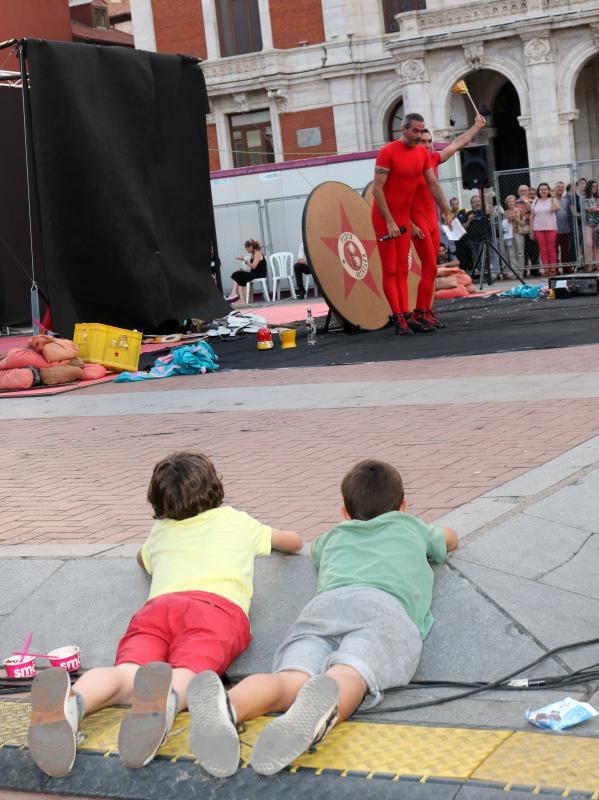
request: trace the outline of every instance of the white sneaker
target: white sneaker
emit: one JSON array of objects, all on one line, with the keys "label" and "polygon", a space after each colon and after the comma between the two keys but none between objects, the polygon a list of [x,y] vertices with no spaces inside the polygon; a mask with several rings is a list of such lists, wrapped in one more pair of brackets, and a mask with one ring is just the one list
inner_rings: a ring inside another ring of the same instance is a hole
[{"label": "white sneaker", "polygon": [[166,737],[173,724],[177,711],[177,698],[172,689],[172,670],[169,664],[161,662],[151,662],[140,667],[134,676],[133,701],[130,711],[123,719],[119,730],[118,743],[119,755],[127,767],[139,768],[148,764],[153,758]]},{"label": "white sneaker", "polygon": [[298,694],[296,699],[287,712],[265,727],[255,743],[252,753],[250,764],[257,773],[264,775],[274,775],[306,751],[323,740],[338,719],[339,686],[333,679],[325,675],[319,675],[307,681]]},{"label": "white sneaker", "polygon": [[190,749],[205,771],[214,776],[221,778],[231,776],[237,771],[240,757],[240,745],[236,726],[226,692],[218,675],[210,670],[196,674],[189,685],[187,693],[187,701],[191,719],[190,730]]},{"label": "white sneaker", "polygon": [[77,700],[71,689],[69,674],[60,668],[51,668],[38,673],[33,681],[31,693],[31,718],[28,734],[28,745],[33,760],[42,771],[51,777],[63,777],[71,771],[76,755],[76,735],[78,730],[79,716]]}]

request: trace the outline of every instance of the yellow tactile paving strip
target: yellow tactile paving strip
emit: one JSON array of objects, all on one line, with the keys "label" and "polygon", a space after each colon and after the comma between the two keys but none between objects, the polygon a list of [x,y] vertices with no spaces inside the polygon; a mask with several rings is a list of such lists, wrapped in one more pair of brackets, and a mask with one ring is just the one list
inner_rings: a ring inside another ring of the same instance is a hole
[{"label": "yellow tactile paving strip", "polygon": [[[544,788],[560,788],[566,798],[570,789],[592,793],[599,800],[599,739],[497,730],[434,727],[355,722],[347,722],[335,728],[314,754],[303,756],[294,763],[293,768],[306,767],[316,771],[359,772],[370,775],[384,773],[393,775],[398,779],[404,775],[461,780],[483,780],[505,785],[532,785],[534,793]],[[81,727],[83,738],[78,749],[110,754],[116,752],[118,731],[125,709],[112,707],[85,718]],[[30,706],[22,702],[0,701],[0,745],[24,746]],[[174,760],[194,758],[188,748],[189,714],[183,713],[177,717],[172,733],[158,754]],[[250,749],[260,731],[268,722],[267,717],[250,722],[242,736],[242,760],[247,762]]]}]

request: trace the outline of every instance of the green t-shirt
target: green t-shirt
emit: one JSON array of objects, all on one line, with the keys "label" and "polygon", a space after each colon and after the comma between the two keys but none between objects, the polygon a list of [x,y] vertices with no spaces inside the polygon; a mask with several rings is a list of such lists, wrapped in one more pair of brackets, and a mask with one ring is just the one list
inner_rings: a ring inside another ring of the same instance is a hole
[{"label": "green t-shirt", "polygon": [[428,558],[438,563],[444,562],[447,556],[446,539],[442,529],[403,512],[391,511],[368,521],[352,520],[340,523],[313,543],[312,556],[318,575],[318,593],[349,586],[365,586],[377,588],[397,598],[425,638],[431,628],[433,620],[430,612],[433,584],[433,572],[428,562]]}]

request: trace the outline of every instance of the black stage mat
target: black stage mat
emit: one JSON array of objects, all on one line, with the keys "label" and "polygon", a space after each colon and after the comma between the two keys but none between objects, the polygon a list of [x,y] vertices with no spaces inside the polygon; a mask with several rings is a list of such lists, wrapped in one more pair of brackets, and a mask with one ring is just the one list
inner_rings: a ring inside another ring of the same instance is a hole
[{"label": "black stage mat", "polygon": [[[395,336],[392,328],[349,335],[338,330],[319,335],[317,345],[311,347],[307,345],[302,325],[298,326],[297,348],[282,351],[278,335],[273,334],[274,346],[272,350],[260,351],[256,349],[256,335],[249,335],[224,341],[210,340],[220,359],[221,369],[252,369],[317,366],[483,354],[511,351],[552,348],[599,343],[599,296],[594,295],[560,300],[505,298],[494,296],[483,299],[459,299],[437,303],[435,309],[448,327],[438,332],[408,336]],[[323,327],[323,320],[319,320],[319,327]]]},{"label": "black stage mat", "polygon": [[[8,746],[0,748],[0,788],[39,793],[127,800],[162,800],[175,797],[179,800],[328,800],[352,800],[358,796],[362,800],[472,800],[525,800],[532,795],[533,786],[517,787],[515,792],[507,791],[507,787],[497,783],[431,778],[422,783],[422,776],[401,776],[398,780],[393,774],[327,770],[317,773],[314,769],[299,768],[294,774],[287,770],[269,778],[258,776],[251,768],[239,769],[234,776],[224,780],[210,777],[196,764],[180,759],[175,762],[159,757],[142,769],[128,770],[115,754],[107,757],[100,753],[78,753],[72,773],[63,778],[49,778],[36,768],[26,750]],[[591,794],[571,792],[570,798],[591,798]]]}]

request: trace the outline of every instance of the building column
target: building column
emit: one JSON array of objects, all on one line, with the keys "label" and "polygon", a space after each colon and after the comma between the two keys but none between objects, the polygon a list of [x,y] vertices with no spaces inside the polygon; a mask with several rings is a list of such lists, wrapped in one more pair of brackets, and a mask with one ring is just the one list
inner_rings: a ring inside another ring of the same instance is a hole
[{"label": "building column", "polygon": [[360,152],[372,148],[372,143],[368,121],[368,102],[366,90],[366,82],[363,76],[351,76],[330,78],[330,94],[335,126],[335,134],[338,154]]},{"label": "building column", "polygon": [[215,0],[201,0],[201,4],[204,24],[205,38],[207,53],[207,60],[220,58],[220,44],[217,18]]},{"label": "building column", "polygon": [[287,97],[280,88],[277,88],[267,90],[271,124],[272,140],[275,162],[281,162],[285,160],[280,120],[279,114],[284,113],[287,108]]},{"label": "building column", "polygon": [[153,16],[152,4],[151,0],[131,0],[130,5],[131,10],[133,31],[136,49],[156,52],[156,41]]},{"label": "building column", "polygon": [[270,15],[269,0],[258,0],[259,15],[260,19],[262,42],[262,47],[263,51],[273,49],[273,41],[271,20]]},{"label": "building column", "polygon": [[212,112],[216,129],[217,141],[219,149],[219,155],[221,170],[232,169],[234,166],[232,152],[232,147],[229,123],[227,114],[212,105]]},{"label": "building column", "polygon": [[542,167],[571,162],[573,154],[573,139],[571,125],[562,122],[558,115],[558,106],[557,89],[558,78],[552,42],[548,31],[533,38],[523,38],[527,80],[529,89],[530,113],[528,118],[520,117],[520,123],[527,131],[527,139],[530,167]]},{"label": "building column", "polygon": [[395,66],[395,70],[399,76],[399,83],[402,88],[404,114],[417,113],[423,116],[427,125],[433,126],[433,106],[431,94],[431,85],[423,54],[399,60]]}]

